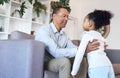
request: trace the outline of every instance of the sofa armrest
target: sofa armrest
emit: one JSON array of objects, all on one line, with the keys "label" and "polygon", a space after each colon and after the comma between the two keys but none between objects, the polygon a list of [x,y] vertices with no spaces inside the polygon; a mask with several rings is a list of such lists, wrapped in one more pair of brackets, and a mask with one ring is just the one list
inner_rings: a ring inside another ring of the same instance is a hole
[{"label": "sofa armrest", "polygon": [[43,43],[38,41],[32,40],[0,40],[0,78],[43,78],[43,69],[44,55],[45,47]]},{"label": "sofa armrest", "polygon": [[80,42],[80,40],[72,40],[72,43],[77,46],[79,46]]}]

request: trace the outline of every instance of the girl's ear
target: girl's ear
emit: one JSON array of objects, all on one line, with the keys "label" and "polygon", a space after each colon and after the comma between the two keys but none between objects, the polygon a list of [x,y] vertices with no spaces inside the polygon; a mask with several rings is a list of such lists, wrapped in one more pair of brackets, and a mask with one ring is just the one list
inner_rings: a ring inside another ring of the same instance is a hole
[{"label": "girl's ear", "polygon": [[89,24],[90,28],[92,26],[94,26],[94,22],[91,20],[89,20]]},{"label": "girl's ear", "polygon": [[91,30],[95,29],[94,23],[91,19],[89,22],[89,28],[90,30],[93,29]]},{"label": "girl's ear", "polygon": [[88,22],[89,28],[92,24],[91,20],[90,19]]}]

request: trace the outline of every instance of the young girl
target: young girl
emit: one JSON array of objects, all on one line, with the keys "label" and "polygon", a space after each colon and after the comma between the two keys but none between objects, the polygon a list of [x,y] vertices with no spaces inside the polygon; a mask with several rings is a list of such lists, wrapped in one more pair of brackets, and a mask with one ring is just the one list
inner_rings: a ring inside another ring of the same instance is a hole
[{"label": "young girl", "polygon": [[80,45],[79,46],[77,53],[75,57],[75,58],[71,74],[72,74],[72,77],[75,78],[75,76],[77,73],[80,66],[80,64],[84,55],[86,48],[87,44],[94,39],[96,39],[100,42],[100,46],[99,49],[92,52],[87,53],[87,58],[89,67],[88,68],[88,73],[90,78],[115,78],[114,71],[112,65],[110,61],[106,55],[106,53],[104,51],[104,46],[106,42],[106,41],[102,36],[97,30],[103,26],[111,25],[110,24],[110,19],[112,18],[112,14],[108,11],[102,10],[95,10],[95,11],[90,13],[85,17],[83,25],[84,30]]}]

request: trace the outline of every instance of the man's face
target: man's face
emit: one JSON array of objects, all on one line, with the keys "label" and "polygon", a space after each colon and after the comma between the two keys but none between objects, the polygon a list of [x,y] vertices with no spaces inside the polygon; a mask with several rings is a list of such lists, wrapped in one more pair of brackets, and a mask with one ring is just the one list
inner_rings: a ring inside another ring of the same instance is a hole
[{"label": "man's face", "polygon": [[69,13],[65,8],[61,8],[57,14],[54,14],[53,19],[54,17],[54,21],[60,29],[64,28],[66,25],[68,20],[69,14]]}]

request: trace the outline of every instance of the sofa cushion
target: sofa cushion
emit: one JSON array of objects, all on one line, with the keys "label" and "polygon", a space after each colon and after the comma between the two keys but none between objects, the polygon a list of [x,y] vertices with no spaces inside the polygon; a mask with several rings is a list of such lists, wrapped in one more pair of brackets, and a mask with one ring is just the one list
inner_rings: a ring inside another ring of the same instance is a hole
[{"label": "sofa cushion", "polygon": [[44,78],[59,78],[59,73],[46,70],[44,72]]},{"label": "sofa cushion", "polygon": [[115,75],[120,75],[120,64],[113,64],[114,72],[115,70]]},{"label": "sofa cushion", "polygon": [[10,39],[34,39],[34,35],[32,35],[19,31],[13,31],[11,34]]},{"label": "sofa cushion", "polygon": [[120,78],[120,75],[116,75],[115,78]]}]

